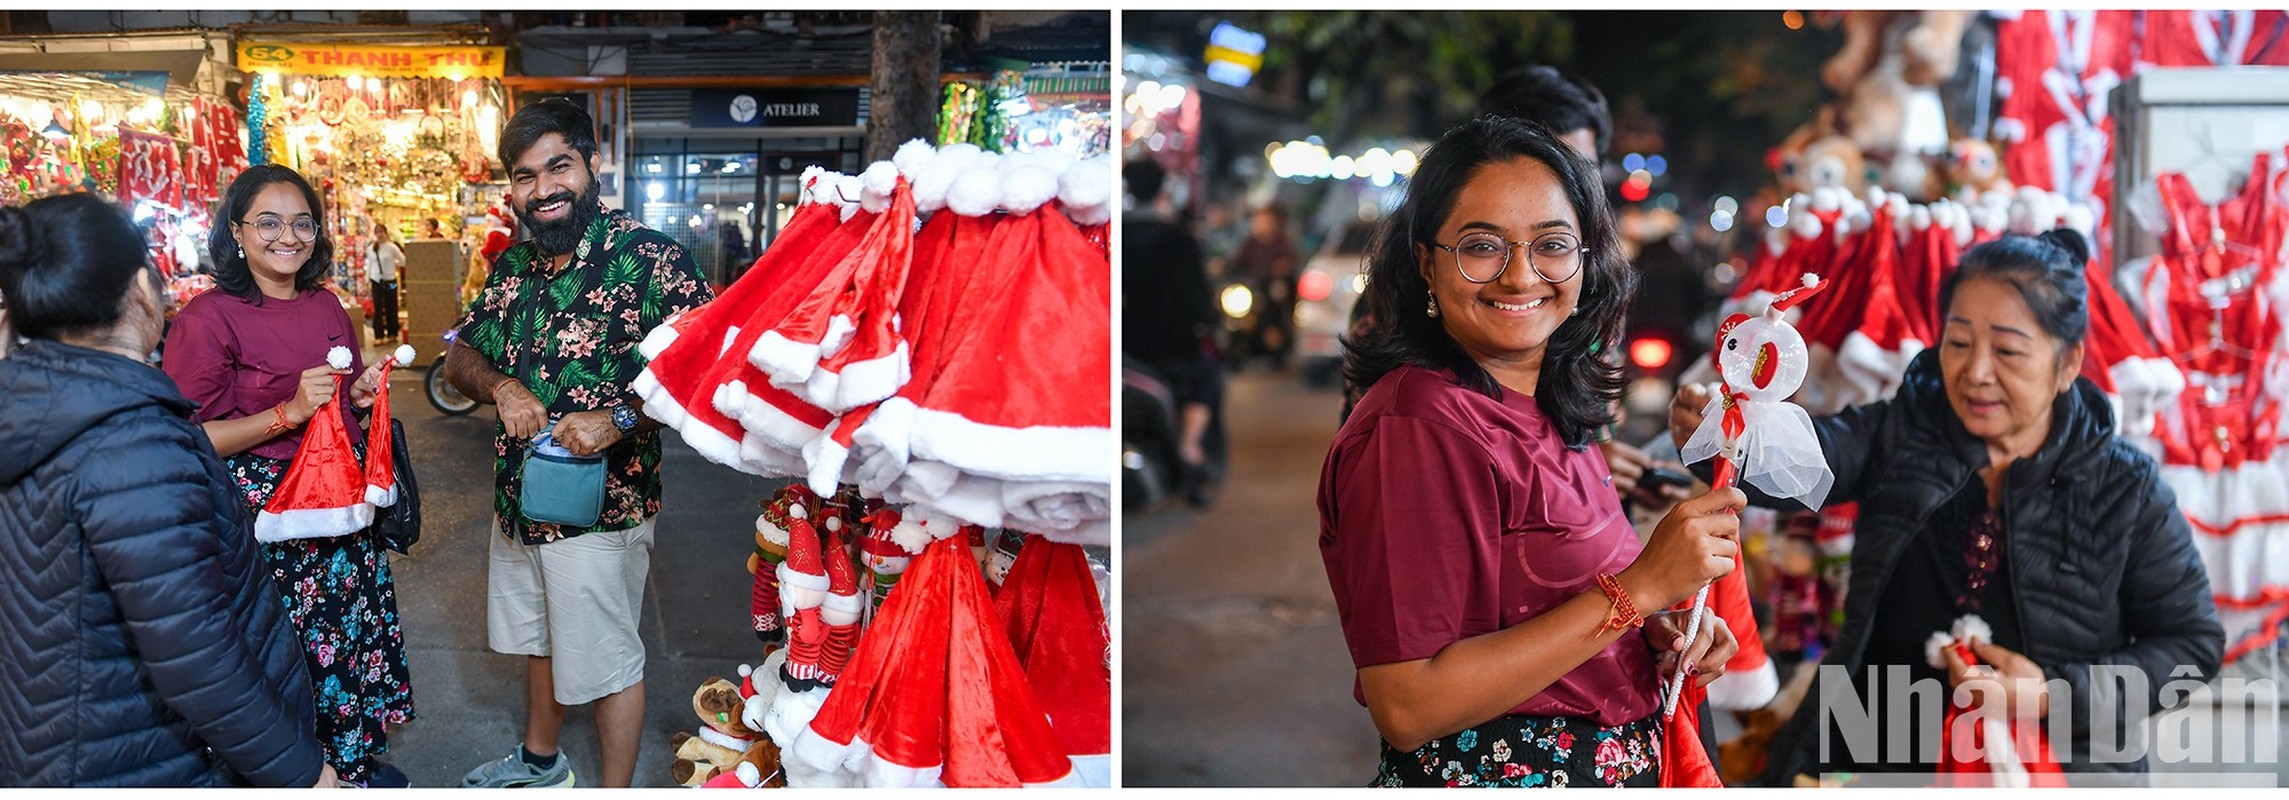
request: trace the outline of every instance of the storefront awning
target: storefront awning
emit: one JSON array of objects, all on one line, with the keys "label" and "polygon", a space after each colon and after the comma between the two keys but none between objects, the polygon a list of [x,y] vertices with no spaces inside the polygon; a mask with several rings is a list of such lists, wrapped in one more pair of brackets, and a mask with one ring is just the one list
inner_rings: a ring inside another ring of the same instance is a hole
[{"label": "storefront awning", "polygon": [[[205,50],[114,52],[0,53],[0,73],[69,73],[85,75],[102,82],[105,74],[165,73],[167,85],[187,90],[195,86],[199,71],[207,55]],[[53,92],[40,92],[29,96],[46,96]],[[116,83],[136,83],[131,80]]]}]

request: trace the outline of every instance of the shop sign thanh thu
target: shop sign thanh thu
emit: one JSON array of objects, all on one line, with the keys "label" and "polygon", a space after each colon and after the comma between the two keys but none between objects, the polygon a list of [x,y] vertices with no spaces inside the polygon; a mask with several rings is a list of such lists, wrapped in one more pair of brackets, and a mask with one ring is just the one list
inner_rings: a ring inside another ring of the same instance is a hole
[{"label": "shop sign thanh thu", "polygon": [[496,78],[504,75],[506,48],[487,46],[398,46],[248,41],[237,45],[238,67],[243,71],[325,76]]}]

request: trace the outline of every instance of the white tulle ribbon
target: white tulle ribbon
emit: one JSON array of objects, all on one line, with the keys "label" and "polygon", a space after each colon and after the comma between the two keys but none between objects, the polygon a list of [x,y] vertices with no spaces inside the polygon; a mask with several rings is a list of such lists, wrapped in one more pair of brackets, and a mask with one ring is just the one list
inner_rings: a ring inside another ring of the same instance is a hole
[{"label": "white tulle ribbon", "polygon": [[1752,403],[1741,404],[1745,430],[1741,443],[1740,479],[1774,497],[1796,498],[1812,509],[1820,509],[1834,480],[1808,413],[1793,403]]}]

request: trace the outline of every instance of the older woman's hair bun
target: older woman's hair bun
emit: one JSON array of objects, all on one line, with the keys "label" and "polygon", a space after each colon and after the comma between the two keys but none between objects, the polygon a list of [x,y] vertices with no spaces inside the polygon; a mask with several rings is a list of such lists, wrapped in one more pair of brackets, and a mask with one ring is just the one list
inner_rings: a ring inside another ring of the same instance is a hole
[{"label": "older woman's hair bun", "polygon": [[45,237],[24,211],[16,206],[0,207],[0,271],[18,272],[29,266],[45,248]]},{"label": "older woman's hair bun", "polygon": [[2079,269],[2090,261],[2091,249],[2088,240],[2077,230],[2063,227],[2047,231],[2035,237],[2039,240],[2059,248],[2067,253],[2071,265]]}]

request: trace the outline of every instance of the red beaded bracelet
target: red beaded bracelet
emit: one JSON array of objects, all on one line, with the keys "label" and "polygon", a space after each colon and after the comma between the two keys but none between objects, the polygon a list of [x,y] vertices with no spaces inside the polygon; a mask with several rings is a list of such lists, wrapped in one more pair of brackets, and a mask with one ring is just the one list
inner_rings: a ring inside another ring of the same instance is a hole
[{"label": "red beaded bracelet", "polygon": [[1642,627],[1645,621],[1644,616],[1637,610],[1625,589],[1620,585],[1617,577],[1611,574],[1599,574],[1597,578],[1597,583],[1612,605],[1615,613],[1600,626],[1597,632],[1600,636],[1608,631],[1621,630],[1630,627]]}]

